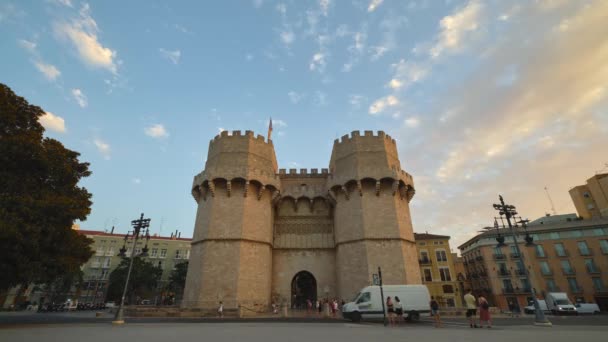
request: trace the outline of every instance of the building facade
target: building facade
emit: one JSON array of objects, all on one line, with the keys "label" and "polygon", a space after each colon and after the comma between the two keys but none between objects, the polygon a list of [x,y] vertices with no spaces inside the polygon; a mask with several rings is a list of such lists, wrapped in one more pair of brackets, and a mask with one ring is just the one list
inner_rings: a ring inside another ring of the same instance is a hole
[{"label": "building facade", "polygon": [[608,217],[608,173],[604,173],[602,174],[597,174],[587,180],[586,184],[573,187],[569,192],[579,216],[585,219],[604,217]]},{"label": "building facade", "polygon": [[[114,233],[114,228],[109,232],[85,230],[78,231],[94,241],[92,248],[94,255],[82,267],[84,281],[78,298],[81,303],[104,303],[108,286],[109,276],[122,260],[118,255],[125,242],[125,235]],[[147,299],[154,303],[160,302],[162,291],[168,283],[171,273],[177,264],[188,261],[190,254],[191,238],[182,238],[177,232],[169,237],[153,235],[148,242],[148,257],[142,258],[163,270],[160,281],[157,285],[158,293],[154,298],[141,298]],[[138,240],[135,246],[135,255],[140,254],[146,240]],[[126,245],[126,255],[130,257],[133,247],[133,240],[128,238]]]},{"label": "building facade", "polygon": [[492,304],[507,311],[510,303],[521,309],[529,303],[533,288],[541,299],[549,292],[566,292],[572,301],[597,303],[603,311],[608,310],[608,219],[586,220],[572,219],[570,215],[563,215],[564,220],[544,219],[536,220],[528,226],[528,231],[534,242],[535,246],[525,246],[524,235],[519,233],[518,242],[522,255],[517,254],[511,236],[505,228],[500,230],[507,246],[498,248],[496,238],[498,233],[494,228],[478,235],[458,247],[463,257],[467,275],[471,279],[472,289],[478,294],[483,294],[489,297]]},{"label": "building facade", "polygon": [[438,302],[443,307],[462,307],[462,294],[457,277],[457,273],[454,266],[454,256],[451,252],[449,244],[450,236],[437,235],[425,233],[414,233],[418,254],[420,269],[422,283],[426,285],[430,293]]},{"label": "building facade", "polygon": [[383,132],[354,132],[334,141],[328,169],[279,169],[272,141],[252,132],[224,131],[210,142],[204,170],[193,178],[192,194],[198,206],[189,267],[182,307],[187,308],[215,308],[220,300],[228,307],[241,306],[264,310],[273,302],[281,302],[295,307],[303,305],[307,299],[328,298],[351,299],[363,287],[369,285],[380,265],[385,284],[419,284],[421,279],[409,208],[414,192],[413,177],[401,169],[395,140]]}]

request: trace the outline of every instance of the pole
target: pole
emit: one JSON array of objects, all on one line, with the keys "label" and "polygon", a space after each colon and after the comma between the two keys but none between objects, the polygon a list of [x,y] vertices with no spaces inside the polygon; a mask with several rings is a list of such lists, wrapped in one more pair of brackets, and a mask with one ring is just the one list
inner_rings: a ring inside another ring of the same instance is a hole
[{"label": "pole", "polygon": [[[511,223],[511,214],[509,208],[506,206],[502,196],[499,195],[501,205],[501,209],[505,214],[507,221],[513,240],[516,251],[519,256],[528,278],[530,280],[530,284],[532,284],[531,279],[531,274],[527,267],[525,267],[525,262],[524,257],[520,250],[517,240],[515,231]],[[545,316],[543,311],[540,307],[538,300],[536,296],[536,292],[534,287],[532,287],[532,297],[535,309],[535,325],[542,326],[552,326],[552,324]]]},{"label": "pole", "polygon": [[136,244],[137,238],[137,234],[136,234],[132,250],[130,256],[130,261],[127,275],[120,303],[119,308],[116,314],[115,319],[112,323],[117,324],[123,324],[124,322],[123,311],[124,303],[132,270],[133,263]]},{"label": "pole", "polygon": [[383,291],[383,285],[381,269],[382,268],[378,267],[378,273],[379,283],[381,295],[382,308],[383,316],[383,322],[384,326],[387,326],[387,319],[386,315],[384,298]]}]

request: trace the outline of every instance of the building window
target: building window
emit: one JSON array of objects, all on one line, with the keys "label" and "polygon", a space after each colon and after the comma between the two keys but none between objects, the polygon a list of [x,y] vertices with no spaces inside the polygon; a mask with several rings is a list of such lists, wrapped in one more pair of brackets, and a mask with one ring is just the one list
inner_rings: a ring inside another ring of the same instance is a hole
[{"label": "building window", "polygon": [[584,198],[590,198],[590,196],[589,192],[584,192],[583,195]]},{"label": "building window", "polygon": [[540,264],[540,268],[542,275],[551,275],[551,270],[548,263],[546,261],[542,261],[538,264]]},{"label": "building window", "polygon": [[603,254],[608,254],[608,240],[599,240],[600,244],[601,250]]},{"label": "building window", "polygon": [[455,302],[454,298],[447,298],[446,302],[448,307],[455,307]]},{"label": "building window", "polygon": [[576,278],[569,278],[567,279],[569,286],[569,287],[572,293],[576,293],[580,292],[580,288],[577,282]]},{"label": "building window", "polygon": [[446,262],[447,260],[447,255],[445,251],[446,250],[436,250],[435,253],[436,253],[436,257],[438,262]]},{"label": "building window", "polygon": [[425,283],[426,282],[432,282],[432,274],[431,269],[427,268],[425,268],[424,270],[423,268],[423,273]]},{"label": "building window", "polygon": [[587,272],[593,274],[595,273],[599,273],[599,269],[596,266],[593,259],[589,258],[588,259],[584,259],[585,265]]},{"label": "building window", "polygon": [[165,258],[167,253],[167,249],[161,249],[160,256],[160,258]]},{"label": "building window", "polygon": [[567,255],[567,253],[562,243],[555,243],[554,246],[557,256],[562,257],[568,256]]},{"label": "building window", "polygon": [[104,248],[103,246],[99,246],[98,248],[97,246],[96,255],[99,256],[103,256],[104,254]]},{"label": "building window", "polygon": [[426,246],[426,242],[421,242],[420,241],[419,246]]},{"label": "building window", "polygon": [[107,252],[106,251],[106,256],[114,256],[115,254],[115,247],[113,246],[109,246]]},{"label": "building window", "polygon": [[102,280],[108,279],[107,278],[109,271],[110,270],[105,269],[103,270],[102,270],[100,278]]},{"label": "building window", "polygon": [[175,259],[181,259],[181,250],[176,250],[175,253]]},{"label": "building window", "polygon": [[430,259],[427,251],[421,251],[420,254],[420,262],[423,263],[429,263],[430,261]]},{"label": "building window", "polygon": [[105,268],[110,268],[111,264],[111,257],[106,257],[103,263],[102,267]]},{"label": "building window", "polygon": [[513,287],[512,283],[510,279],[503,279],[503,290],[505,290],[505,292],[511,292],[513,291]]},{"label": "building window", "polygon": [[531,289],[530,283],[528,279],[526,278],[521,278],[520,281],[522,288],[525,291],[530,291]]},{"label": "building window", "polygon": [[441,281],[451,281],[451,277],[450,275],[449,268],[447,267],[440,267],[439,270]]},{"label": "building window", "polygon": [[158,249],[156,248],[152,248],[151,251],[150,257],[152,258],[156,258],[158,255]]},{"label": "building window", "polygon": [[599,292],[605,290],[601,278],[597,277],[593,277],[592,280],[593,285],[595,290]]},{"label": "building window", "polygon": [[593,229],[593,235],[597,236],[601,236],[604,235],[603,230],[600,228],[595,228],[597,229]]},{"label": "building window", "polygon": [[510,246],[511,256],[515,257],[519,257],[519,256],[516,246]]},{"label": "building window", "polygon": [[443,293],[449,294],[454,293],[454,287],[451,285],[443,285],[442,287]]},{"label": "building window", "polygon": [[552,292],[559,291],[554,280],[555,279],[547,279],[545,280],[548,292]]},{"label": "building window", "polygon": [[549,235],[550,239],[556,240],[554,239],[560,239],[560,234],[557,232],[551,232]]},{"label": "building window", "polygon": [[538,244],[535,246],[536,256],[540,258],[545,258],[546,256],[543,246],[539,244]]},{"label": "building window", "polygon": [[574,269],[572,268],[570,263],[569,260],[561,260],[561,265],[563,272],[565,275],[569,275],[574,274]]},{"label": "building window", "polygon": [[587,256],[591,254],[591,251],[590,251],[586,242],[587,241],[580,241],[577,243],[580,254],[580,255],[585,256]]},{"label": "building window", "polygon": [[186,250],[186,254],[185,259],[189,259],[190,254],[190,250],[188,250],[190,249]]},{"label": "building window", "polygon": [[140,247],[136,247],[134,252],[136,253],[133,255],[138,256],[141,254],[142,250],[142,248]]}]

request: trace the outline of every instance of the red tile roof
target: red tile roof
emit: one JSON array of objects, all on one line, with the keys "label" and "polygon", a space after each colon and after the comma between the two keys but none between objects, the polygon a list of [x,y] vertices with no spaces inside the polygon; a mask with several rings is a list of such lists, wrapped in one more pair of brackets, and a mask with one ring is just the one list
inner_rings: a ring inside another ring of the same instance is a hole
[{"label": "red tile roof", "polygon": [[[124,238],[125,234],[114,233],[110,233],[103,231],[87,230],[83,230],[81,229],[76,232],[83,234],[84,235],[93,235],[100,236],[117,237]],[[151,235],[151,240],[165,240],[188,241],[192,241],[192,238],[188,238],[166,237],[161,236]]]}]

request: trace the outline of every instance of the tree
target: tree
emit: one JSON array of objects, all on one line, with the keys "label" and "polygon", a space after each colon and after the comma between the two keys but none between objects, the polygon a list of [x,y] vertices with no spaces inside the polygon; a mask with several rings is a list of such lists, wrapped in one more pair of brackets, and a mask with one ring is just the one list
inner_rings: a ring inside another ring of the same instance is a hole
[{"label": "tree", "polygon": [[[154,291],[159,280],[162,274],[162,269],[153,265],[152,263],[142,259],[136,256],[133,261],[133,265],[127,291],[127,295],[130,303],[134,303],[133,299],[138,296],[142,297]],[[130,258],[123,258],[121,262],[110,275],[107,295],[107,299],[119,302],[121,298],[123,291],[129,266]]]},{"label": "tree", "polygon": [[83,187],[78,187],[78,182],[91,174],[88,163],[81,163],[78,159],[79,153],[65,148],[58,140],[43,137],[44,129],[38,120],[45,113],[41,108],[30,104],[23,98],[16,95],[9,87],[0,83],[0,272],[0,291],[19,285],[34,283],[50,283],[63,276],[76,273],[81,265],[93,255],[90,245],[94,242],[70,228],[75,220],[84,220],[90,212],[91,194]]},{"label": "tree", "polygon": [[176,292],[182,292],[185,286],[187,272],[189,263],[186,261],[175,265],[175,269],[171,273],[169,279],[169,288]]}]

